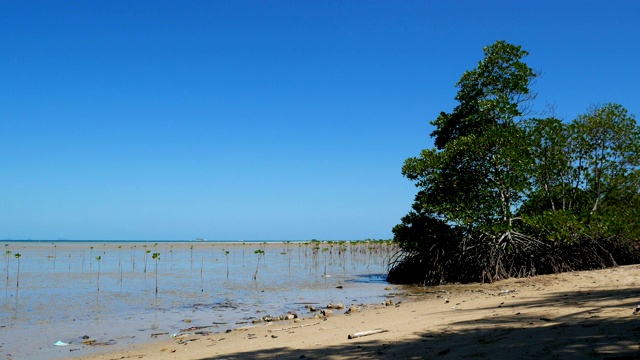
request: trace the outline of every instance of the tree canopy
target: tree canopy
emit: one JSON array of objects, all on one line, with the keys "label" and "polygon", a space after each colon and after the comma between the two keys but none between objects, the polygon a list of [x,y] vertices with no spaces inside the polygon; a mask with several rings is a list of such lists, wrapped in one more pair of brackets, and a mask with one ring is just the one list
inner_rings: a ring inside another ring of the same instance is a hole
[{"label": "tree canopy", "polygon": [[507,277],[607,266],[638,261],[637,240],[640,236],[636,220],[639,211],[640,169],[640,130],[634,118],[621,105],[609,103],[591,108],[571,122],[565,122],[553,117],[529,118],[528,110],[536,95],[529,90],[538,74],[522,61],[529,54],[519,46],[499,41],[484,49],[484,56],[475,69],[465,72],[457,83],[457,105],[451,113],[443,112],[430,123],[436,128],[431,135],[435,146],[405,161],[401,172],[419,188],[411,210],[393,230],[395,239],[402,249],[389,274],[390,281],[432,284],[454,281],[491,281]]}]

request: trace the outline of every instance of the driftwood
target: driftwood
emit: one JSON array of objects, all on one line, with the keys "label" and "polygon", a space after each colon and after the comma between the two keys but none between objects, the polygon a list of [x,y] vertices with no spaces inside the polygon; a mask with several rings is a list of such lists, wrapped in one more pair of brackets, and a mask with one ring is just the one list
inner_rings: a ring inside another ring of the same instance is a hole
[{"label": "driftwood", "polygon": [[319,325],[320,323],[321,322],[317,322],[315,323],[305,324],[294,326],[287,327],[283,328],[272,329],[268,330],[269,332],[278,331],[288,330],[296,328],[300,328],[310,326]]},{"label": "driftwood", "polygon": [[348,335],[348,339],[355,339],[355,338],[367,336],[380,333],[387,332],[390,330],[378,329],[374,329],[376,330],[371,330],[367,331],[359,332],[352,334]]},{"label": "driftwood", "polygon": [[180,332],[185,332],[210,328],[215,327],[213,326],[193,326],[186,329],[181,329]]}]

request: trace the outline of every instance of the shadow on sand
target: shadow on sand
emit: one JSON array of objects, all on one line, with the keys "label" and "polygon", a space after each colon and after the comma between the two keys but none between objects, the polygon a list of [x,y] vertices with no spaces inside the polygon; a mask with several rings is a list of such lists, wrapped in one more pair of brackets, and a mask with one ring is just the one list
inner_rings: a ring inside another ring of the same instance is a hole
[{"label": "shadow on sand", "polygon": [[[500,312],[471,321],[453,322],[443,330],[431,332],[427,329],[423,332],[413,334],[403,341],[386,342],[365,338],[347,340],[346,336],[343,344],[332,346],[318,346],[311,349],[303,349],[276,347],[267,350],[238,352],[221,357],[217,356],[201,359],[405,359],[606,359],[611,360],[640,359],[640,315],[633,315],[634,310],[640,303],[640,287],[621,290],[609,290],[582,292],[576,291],[553,293],[541,301],[533,302],[511,299]],[[543,311],[560,308],[564,306],[571,306],[578,310],[554,317],[552,313],[545,315]],[[469,311],[483,310],[478,308]]]}]

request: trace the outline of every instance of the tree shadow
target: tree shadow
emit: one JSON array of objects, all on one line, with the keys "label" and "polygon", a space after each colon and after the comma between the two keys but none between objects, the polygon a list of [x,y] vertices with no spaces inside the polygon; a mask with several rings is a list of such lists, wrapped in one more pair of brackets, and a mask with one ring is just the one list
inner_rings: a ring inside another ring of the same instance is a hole
[{"label": "tree shadow", "polygon": [[[640,359],[640,315],[634,315],[634,310],[640,303],[640,288],[634,288],[611,290],[567,291],[550,294],[540,301],[519,300],[511,294],[504,296],[505,301],[497,307],[476,308],[459,311],[471,313],[481,310],[484,316],[471,320],[457,320],[433,330],[426,329],[420,332],[406,335],[404,341],[380,341],[373,337],[347,340],[347,333],[343,344],[300,349],[285,347],[275,347],[264,350],[244,350],[222,356],[217,355],[200,360],[217,359],[490,359],[494,360],[519,359],[588,359],[619,360]],[[540,312],[545,309],[557,310],[564,306],[575,307],[556,316],[552,310],[547,314]]]}]

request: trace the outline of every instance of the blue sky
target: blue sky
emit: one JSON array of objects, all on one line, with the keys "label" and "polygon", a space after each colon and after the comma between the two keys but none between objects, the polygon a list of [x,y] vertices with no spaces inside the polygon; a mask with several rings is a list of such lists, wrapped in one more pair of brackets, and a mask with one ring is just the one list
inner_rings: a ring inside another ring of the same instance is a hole
[{"label": "blue sky", "polygon": [[525,61],[543,74],[532,89],[539,93],[533,106],[540,111],[555,103],[557,115],[570,120],[594,104],[617,102],[639,115],[640,56],[639,1],[156,1],[2,1],[0,9],[0,239],[165,240],[203,238],[215,240],[280,240],[392,238],[391,229],[410,208],[416,188],[400,175],[403,160],[432,145],[429,121],[455,106],[456,81],[482,58],[482,48],[500,39],[520,45],[531,54]]}]

